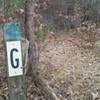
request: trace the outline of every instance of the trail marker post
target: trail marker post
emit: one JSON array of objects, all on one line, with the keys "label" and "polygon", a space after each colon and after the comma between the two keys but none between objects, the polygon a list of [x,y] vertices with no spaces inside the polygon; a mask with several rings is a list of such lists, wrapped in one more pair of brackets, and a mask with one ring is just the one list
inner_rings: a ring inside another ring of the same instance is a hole
[{"label": "trail marker post", "polygon": [[7,71],[8,79],[9,95],[9,100],[26,100],[26,95],[25,82],[25,78],[23,72],[23,66],[22,55],[22,51],[21,47],[22,49],[21,43],[22,33],[20,27],[18,23],[14,23],[12,22],[10,23],[6,23],[4,27],[4,37],[5,53],[6,63]]}]

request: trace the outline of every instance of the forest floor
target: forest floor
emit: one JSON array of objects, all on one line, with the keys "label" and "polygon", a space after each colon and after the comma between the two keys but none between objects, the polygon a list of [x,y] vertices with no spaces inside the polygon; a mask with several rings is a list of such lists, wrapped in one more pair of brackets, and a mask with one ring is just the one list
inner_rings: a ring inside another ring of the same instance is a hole
[{"label": "forest floor", "polygon": [[[91,49],[85,48],[80,47],[80,39],[65,33],[63,34],[57,34],[59,35],[51,34],[47,34],[43,42],[39,43],[39,66],[38,66],[40,74],[45,81],[46,81],[48,85],[50,85],[54,92],[60,100],[100,100],[100,55],[99,57],[100,54],[99,49],[98,49],[95,47]],[[4,56],[3,41],[2,36],[0,36],[0,100],[7,100],[8,89],[7,84],[7,79],[4,68],[5,68],[4,60]],[[33,84],[32,85],[32,81],[31,77],[29,77],[27,78],[28,84],[28,92],[27,94],[29,99],[27,100],[46,100],[41,94],[40,90]]]}]

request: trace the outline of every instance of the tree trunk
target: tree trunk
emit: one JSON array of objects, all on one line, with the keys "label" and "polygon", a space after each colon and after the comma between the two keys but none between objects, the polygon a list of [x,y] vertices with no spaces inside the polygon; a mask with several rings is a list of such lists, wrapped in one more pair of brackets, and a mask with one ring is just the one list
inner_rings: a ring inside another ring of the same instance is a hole
[{"label": "tree trunk", "polygon": [[29,60],[30,66],[28,66],[32,68],[32,75],[33,81],[37,87],[39,87],[41,91],[46,98],[48,100],[59,100],[55,94],[52,90],[43,80],[39,75],[38,70],[38,63],[39,59],[38,59],[39,57],[38,52],[38,48],[37,44],[35,40],[34,27],[34,17],[35,13],[34,11],[35,5],[34,7],[35,3],[36,0],[26,0],[25,19],[25,26],[26,36],[29,41]]},{"label": "tree trunk", "polygon": [[81,18],[83,14],[82,11],[81,4],[81,0],[75,0],[74,10],[75,18],[75,23],[76,27],[79,27],[81,24]]}]

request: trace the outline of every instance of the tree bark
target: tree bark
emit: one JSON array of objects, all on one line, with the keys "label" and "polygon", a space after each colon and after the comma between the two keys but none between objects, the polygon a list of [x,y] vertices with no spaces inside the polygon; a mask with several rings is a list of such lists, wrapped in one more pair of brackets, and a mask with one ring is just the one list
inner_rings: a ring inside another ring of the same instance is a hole
[{"label": "tree bark", "polygon": [[29,41],[29,60],[30,66],[28,66],[32,68],[32,75],[33,81],[37,87],[39,87],[41,91],[46,98],[48,100],[59,100],[55,94],[49,86],[50,85],[47,85],[39,75],[38,70],[38,60],[39,62],[38,48],[37,44],[35,40],[34,27],[34,17],[35,13],[34,11],[35,5],[34,7],[35,3],[36,0],[26,0],[25,15],[25,26],[26,36]]},{"label": "tree bark", "polygon": [[25,5],[26,3],[25,8],[25,30],[26,34],[25,34],[27,39],[29,40],[29,59],[30,63],[29,61],[30,65],[30,68],[32,66],[34,70],[33,69],[34,72],[32,73],[37,72],[36,69],[37,71],[37,66],[36,68],[38,61],[37,63],[38,59],[38,49],[37,51],[38,47],[37,49],[37,44],[35,40],[36,36],[35,38],[34,29],[34,17],[33,19],[34,15],[34,6],[35,2],[34,1],[36,0],[26,0],[26,1]]}]

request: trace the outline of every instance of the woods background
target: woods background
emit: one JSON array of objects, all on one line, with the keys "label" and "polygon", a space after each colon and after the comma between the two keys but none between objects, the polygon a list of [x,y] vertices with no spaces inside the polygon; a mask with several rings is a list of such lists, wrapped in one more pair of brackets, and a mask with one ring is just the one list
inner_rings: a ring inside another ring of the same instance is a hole
[{"label": "woods background", "polygon": [[[54,0],[56,1],[50,0],[35,0],[35,12],[37,16],[37,18],[35,18],[46,26],[51,28],[52,30],[54,27],[54,31],[56,28],[56,30],[65,29],[74,28],[81,25],[84,22],[88,21],[88,23],[97,23],[100,19],[100,6],[99,8],[100,1],[98,0]],[[17,16],[17,18],[22,17],[22,14],[20,14],[24,11],[25,5],[25,0],[19,0],[21,1],[15,0],[0,0],[0,17],[6,18],[7,18],[11,17],[16,19],[16,14]],[[3,19],[1,18],[1,23]]]},{"label": "woods background", "polygon": [[[58,97],[61,100],[99,100],[100,96],[100,84],[98,84],[100,81],[99,67],[100,57],[99,51],[100,49],[100,0],[0,0],[0,28],[2,31],[2,26],[6,23],[11,21],[18,22],[22,25],[21,26],[23,33],[23,37],[27,38],[29,41],[30,46],[29,51],[29,66],[33,66],[29,70],[29,74],[33,73],[31,84],[34,80],[35,86],[39,87],[39,91],[40,95],[41,93],[46,95],[43,97],[43,100],[59,100]],[[38,89],[36,89],[34,94],[34,89],[30,84],[27,90],[29,89],[29,100],[33,100],[34,96],[32,96],[36,93],[39,97],[39,94],[37,93]],[[48,82],[43,82],[42,79],[43,78]],[[53,88],[53,92],[49,87],[49,86]],[[39,66],[39,71],[38,69]],[[39,76],[37,75],[40,74]],[[44,84],[47,83],[49,84]]]}]

